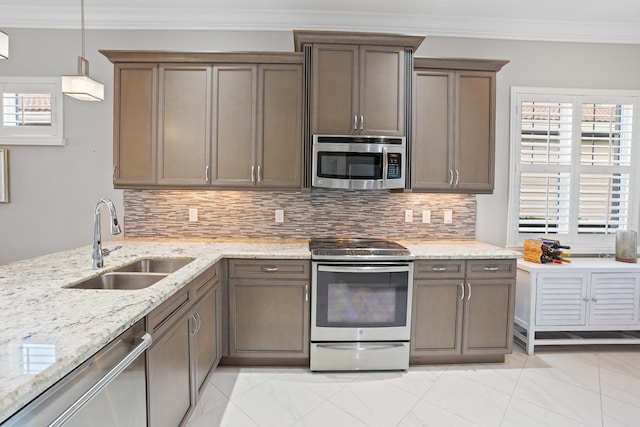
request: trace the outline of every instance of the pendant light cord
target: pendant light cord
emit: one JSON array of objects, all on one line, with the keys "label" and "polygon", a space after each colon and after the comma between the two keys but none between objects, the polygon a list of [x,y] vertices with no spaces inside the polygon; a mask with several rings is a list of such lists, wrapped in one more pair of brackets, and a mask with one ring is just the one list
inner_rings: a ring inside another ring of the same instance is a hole
[{"label": "pendant light cord", "polygon": [[84,9],[84,0],[81,0],[81,22],[82,42],[82,57],[85,58],[85,30]]}]

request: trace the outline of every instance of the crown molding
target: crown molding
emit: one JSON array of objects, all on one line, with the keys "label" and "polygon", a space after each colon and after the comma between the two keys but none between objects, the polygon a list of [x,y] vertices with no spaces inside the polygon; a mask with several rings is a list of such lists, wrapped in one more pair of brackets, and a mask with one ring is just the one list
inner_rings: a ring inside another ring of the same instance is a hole
[{"label": "crown molding", "polygon": [[[147,8],[109,8],[93,7],[85,10],[86,30],[225,30],[248,31],[288,31],[293,30],[360,31],[368,32],[413,34],[431,36],[570,42],[640,44],[640,25],[626,22],[600,22],[524,19],[507,19],[451,16],[341,12],[290,10],[217,10],[202,8],[155,8],[151,14]],[[61,29],[80,29],[80,8],[70,7],[34,7],[10,5],[4,5],[0,21],[0,28]]]}]

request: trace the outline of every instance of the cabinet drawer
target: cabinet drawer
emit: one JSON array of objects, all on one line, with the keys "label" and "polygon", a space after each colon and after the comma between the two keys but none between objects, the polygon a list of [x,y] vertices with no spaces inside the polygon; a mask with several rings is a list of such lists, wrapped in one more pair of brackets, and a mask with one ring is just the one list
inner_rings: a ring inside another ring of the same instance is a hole
[{"label": "cabinet drawer", "polygon": [[147,330],[152,336],[154,340],[159,337],[180,317],[182,313],[190,307],[190,290],[192,289],[191,285],[187,285],[177,293],[171,297],[150,313],[147,318]]},{"label": "cabinet drawer", "polygon": [[421,278],[465,278],[465,260],[421,260],[414,263],[414,278],[420,279]]},{"label": "cabinet drawer", "polygon": [[495,260],[487,259],[480,259],[478,260],[467,260],[466,271],[467,278],[516,278],[516,259],[499,259]]},{"label": "cabinet drawer", "polygon": [[203,273],[194,280],[192,285],[194,293],[194,300],[196,300],[206,293],[210,289],[219,281],[220,269],[220,263],[218,262]]},{"label": "cabinet drawer", "polygon": [[229,278],[259,278],[263,279],[267,278],[282,279],[304,279],[308,280],[310,276],[310,262],[307,260],[271,260],[267,259],[261,260],[250,260],[234,259],[229,261],[229,270],[228,272]]}]

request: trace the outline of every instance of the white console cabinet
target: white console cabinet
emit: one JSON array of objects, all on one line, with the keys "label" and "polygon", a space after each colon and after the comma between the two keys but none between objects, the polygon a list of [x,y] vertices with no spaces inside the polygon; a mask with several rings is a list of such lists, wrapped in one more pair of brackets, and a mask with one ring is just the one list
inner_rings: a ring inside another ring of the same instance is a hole
[{"label": "white console cabinet", "polygon": [[524,343],[528,354],[533,354],[535,345],[614,344],[640,344],[640,265],[617,262],[611,259],[589,258],[574,258],[571,264],[536,264],[522,260],[518,261],[514,334],[517,339]]}]

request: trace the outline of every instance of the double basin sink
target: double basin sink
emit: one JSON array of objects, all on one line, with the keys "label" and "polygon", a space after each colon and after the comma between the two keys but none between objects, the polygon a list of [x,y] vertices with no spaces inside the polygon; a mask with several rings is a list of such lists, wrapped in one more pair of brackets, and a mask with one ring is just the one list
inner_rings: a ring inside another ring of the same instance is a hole
[{"label": "double basin sink", "polygon": [[181,268],[192,262],[195,258],[144,258],[136,261],[113,270],[66,287],[72,289],[94,289],[117,290],[136,290],[148,287]]}]

